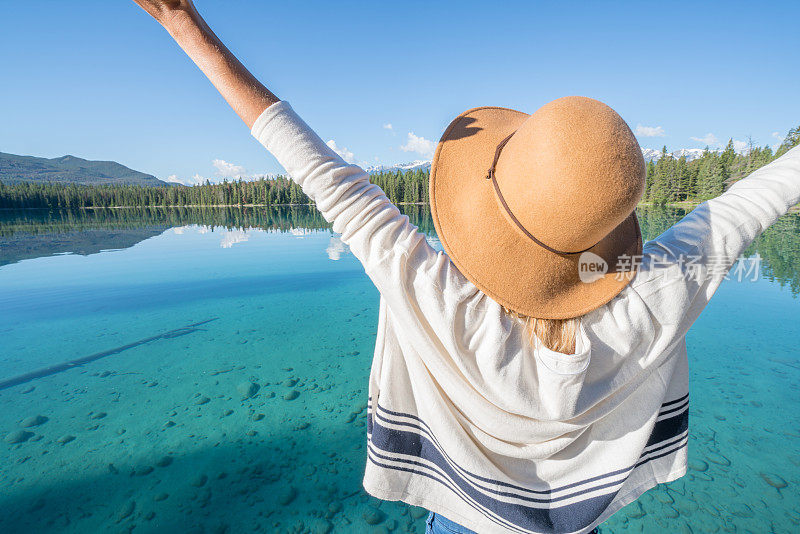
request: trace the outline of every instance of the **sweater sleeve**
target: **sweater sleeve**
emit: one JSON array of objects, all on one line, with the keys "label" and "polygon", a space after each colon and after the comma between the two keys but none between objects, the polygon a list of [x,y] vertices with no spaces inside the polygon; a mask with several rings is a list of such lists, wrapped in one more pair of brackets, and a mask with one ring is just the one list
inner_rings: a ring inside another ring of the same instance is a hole
[{"label": "sweater sleeve", "polygon": [[800,145],[772,162],[733,184],[725,193],[700,205],[661,235],[645,244],[640,272],[633,285],[662,327],[662,333],[672,343],[684,335],[695,321],[731,268],[754,239],[800,201]]},{"label": "sweater sleeve", "polygon": [[431,265],[439,260],[436,252],[428,243],[424,236],[388,198],[380,187],[370,182],[367,173],[358,166],[347,163],[336,153],[298,116],[287,102],[280,101],[267,108],[253,124],[251,134],[273,155],[316,205],[321,213],[364,266],[365,270],[382,294],[397,292],[398,286],[418,269],[422,272],[424,263]]}]

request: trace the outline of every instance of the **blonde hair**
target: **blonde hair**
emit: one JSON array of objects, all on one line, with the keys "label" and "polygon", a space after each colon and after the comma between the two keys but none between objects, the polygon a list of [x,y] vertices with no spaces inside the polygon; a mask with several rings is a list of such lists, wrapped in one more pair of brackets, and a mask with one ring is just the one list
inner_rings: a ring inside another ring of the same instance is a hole
[{"label": "blonde hair", "polygon": [[517,320],[523,323],[528,338],[531,344],[535,345],[535,338],[539,339],[545,347],[554,351],[569,354],[575,354],[577,332],[580,324],[580,317],[565,319],[549,319],[535,318],[520,314],[504,307],[504,311]]}]

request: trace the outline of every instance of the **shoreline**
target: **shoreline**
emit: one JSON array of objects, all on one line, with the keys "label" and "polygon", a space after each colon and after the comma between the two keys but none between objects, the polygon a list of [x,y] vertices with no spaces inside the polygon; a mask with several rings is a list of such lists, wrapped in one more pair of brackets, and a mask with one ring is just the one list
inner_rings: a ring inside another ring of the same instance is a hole
[{"label": "shoreline", "polygon": [[[149,206],[84,206],[71,208],[61,207],[52,208],[44,207],[0,208],[0,211],[23,210],[95,210],[118,209],[163,209],[186,208],[198,209],[203,208],[259,208],[282,207],[315,207],[315,204],[311,203],[295,204],[287,203],[285,204],[224,204],[202,205],[192,204],[163,206],[159,205]],[[645,202],[637,204],[637,208],[646,207],[657,207],[661,206],[670,208],[693,209],[705,201],[683,201],[674,203],[656,204],[649,202]],[[394,204],[398,206],[426,206],[429,202],[402,202]],[[800,203],[790,208],[788,213],[800,213]]]}]

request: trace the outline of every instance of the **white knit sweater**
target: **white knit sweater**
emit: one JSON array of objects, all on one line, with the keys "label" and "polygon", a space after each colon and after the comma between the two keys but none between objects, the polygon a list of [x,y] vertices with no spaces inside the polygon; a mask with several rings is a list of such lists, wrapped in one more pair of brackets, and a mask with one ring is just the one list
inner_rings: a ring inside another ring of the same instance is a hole
[{"label": "white knit sweater", "polygon": [[800,146],[735,184],[721,196],[702,204],[663,234],[645,244],[641,267],[634,280],[614,300],[582,317],[576,355],[561,354],[526,342],[523,326],[505,315],[501,307],[468,281],[443,252],[437,252],[360,167],[345,163],[294,112],[286,101],[268,107],[253,124],[252,133],[278,160],[312,200],[362,264],[381,294],[377,341],[369,382],[367,438],[369,447],[363,486],[373,496],[424,507],[480,533],[585,533],[656,484],[677,479],[687,472],[688,378],[685,334],[716,290],[731,265],[755,237],[800,200]]}]

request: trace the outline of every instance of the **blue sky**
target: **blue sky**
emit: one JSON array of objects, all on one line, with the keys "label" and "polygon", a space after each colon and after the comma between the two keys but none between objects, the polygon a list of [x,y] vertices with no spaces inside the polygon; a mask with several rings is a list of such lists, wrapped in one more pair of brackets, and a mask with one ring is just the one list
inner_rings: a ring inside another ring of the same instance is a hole
[{"label": "blue sky", "polygon": [[[800,121],[800,71],[795,53],[800,47],[800,2],[656,2],[415,2],[228,1],[196,0],[196,5],[217,34],[268,87],[291,104],[320,135],[361,165],[390,164],[425,158],[451,119],[466,109],[482,105],[498,105],[531,112],[554,98],[578,94],[600,99],[616,109],[638,134],[642,147],[703,148],[707,140],[752,139],[759,145],[773,144]],[[249,131],[163,30],[130,0],[24,2],[0,0],[0,151],[49,157],[71,154],[90,159],[111,159],[163,179],[190,181],[196,175],[216,180],[228,176],[280,172],[281,166],[249,135]]]}]

